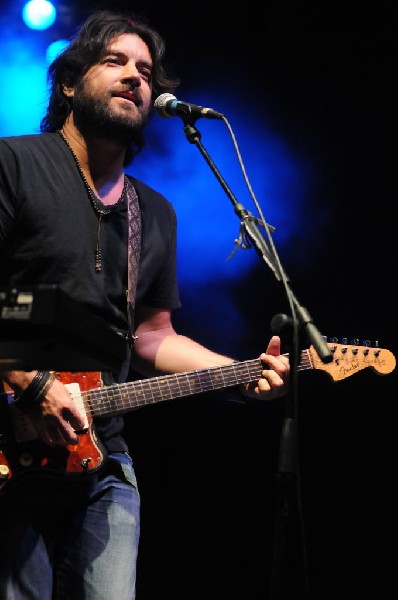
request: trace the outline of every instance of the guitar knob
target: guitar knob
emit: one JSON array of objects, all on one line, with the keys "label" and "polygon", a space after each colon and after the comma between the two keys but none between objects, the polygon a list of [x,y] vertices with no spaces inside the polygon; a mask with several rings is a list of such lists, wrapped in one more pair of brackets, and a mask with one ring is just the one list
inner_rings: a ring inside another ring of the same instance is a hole
[{"label": "guitar knob", "polygon": [[88,457],[90,458],[83,459],[81,462],[81,466],[84,470],[88,469],[89,465],[92,460],[92,458]]},{"label": "guitar knob", "polygon": [[29,453],[22,453],[19,458],[19,462],[22,467],[28,467],[32,466],[33,462],[33,456]]},{"label": "guitar knob", "polygon": [[356,338],[352,340],[351,343],[353,345],[359,345],[359,339]]},{"label": "guitar knob", "polygon": [[4,479],[8,478],[10,471],[9,467],[6,465],[0,465],[0,479]]}]

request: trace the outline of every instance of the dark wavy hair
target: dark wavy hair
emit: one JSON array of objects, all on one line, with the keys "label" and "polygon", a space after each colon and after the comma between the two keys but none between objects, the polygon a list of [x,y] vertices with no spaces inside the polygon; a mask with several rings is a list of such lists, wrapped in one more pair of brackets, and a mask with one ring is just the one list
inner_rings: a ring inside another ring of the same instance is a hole
[{"label": "dark wavy hair", "polygon": [[[43,132],[54,132],[61,128],[72,109],[71,101],[63,94],[63,86],[75,86],[89,69],[102,58],[113,39],[123,34],[136,34],[145,42],[149,49],[153,63],[152,76],[152,99],[165,92],[173,92],[180,83],[179,79],[168,75],[165,66],[165,43],[160,34],[149,26],[143,18],[106,10],[97,12],[88,17],[72,38],[69,45],[55,59],[48,68],[47,78],[50,89],[50,96],[46,114],[41,121],[39,129]],[[130,150],[131,158],[142,150],[144,143],[142,132],[137,134]]]}]

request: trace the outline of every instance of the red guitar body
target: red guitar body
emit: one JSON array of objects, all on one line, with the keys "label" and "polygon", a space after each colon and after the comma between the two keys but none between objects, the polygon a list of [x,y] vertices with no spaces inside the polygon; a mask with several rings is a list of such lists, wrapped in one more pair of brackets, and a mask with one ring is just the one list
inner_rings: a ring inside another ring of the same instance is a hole
[{"label": "red guitar body", "polygon": [[[0,488],[6,483],[21,481],[22,476],[35,473],[44,476],[64,475],[81,476],[96,472],[102,465],[106,457],[106,452],[102,445],[97,438],[92,422],[92,416],[86,413],[88,425],[86,429],[79,433],[79,444],[62,447],[50,447],[42,442],[37,438],[27,417],[10,403],[11,391],[9,395],[4,394],[0,408],[1,422],[0,447]],[[57,373],[58,378],[66,385],[76,382],[82,392],[101,387],[101,375],[97,372],[72,373],[67,372]]]}]

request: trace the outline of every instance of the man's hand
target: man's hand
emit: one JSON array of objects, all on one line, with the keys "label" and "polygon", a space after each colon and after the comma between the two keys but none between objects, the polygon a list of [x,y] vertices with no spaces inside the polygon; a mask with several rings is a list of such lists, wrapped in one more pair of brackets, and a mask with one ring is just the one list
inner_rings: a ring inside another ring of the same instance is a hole
[{"label": "man's hand", "polygon": [[[38,437],[45,443],[52,446],[59,445],[77,444],[80,440],[75,431],[81,431],[85,425],[85,420],[80,413],[67,388],[56,378],[48,388],[43,399],[39,402],[34,402],[32,406],[26,405],[21,410],[26,414]],[[5,371],[3,375],[4,380],[12,387],[16,398],[25,390],[36,376],[37,371]]]},{"label": "man's hand", "polygon": [[261,354],[259,358],[265,366],[259,381],[241,385],[241,393],[246,396],[263,400],[270,400],[286,394],[288,389],[288,380],[290,369],[289,360],[287,356],[280,354],[281,350],[281,342],[279,336],[273,336],[269,342],[266,352]]},{"label": "man's hand", "polygon": [[76,444],[80,441],[76,432],[83,429],[85,422],[66,387],[60,381],[55,380],[52,384],[41,402],[31,408],[24,409],[36,431],[39,438],[44,442],[50,446]]}]

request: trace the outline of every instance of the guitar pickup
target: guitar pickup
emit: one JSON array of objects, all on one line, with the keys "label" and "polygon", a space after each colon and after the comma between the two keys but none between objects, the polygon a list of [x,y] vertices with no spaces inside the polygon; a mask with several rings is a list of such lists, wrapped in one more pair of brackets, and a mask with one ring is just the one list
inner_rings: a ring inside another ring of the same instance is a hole
[{"label": "guitar pickup", "polygon": [[79,383],[75,382],[65,384],[65,386],[68,390],[73,400],[76,407],[84,419],[84,423],[83,427],[80,431],[76,431],[76,433],[83,433],[87,431],[89,427],[88,419],[80,389]]}]

